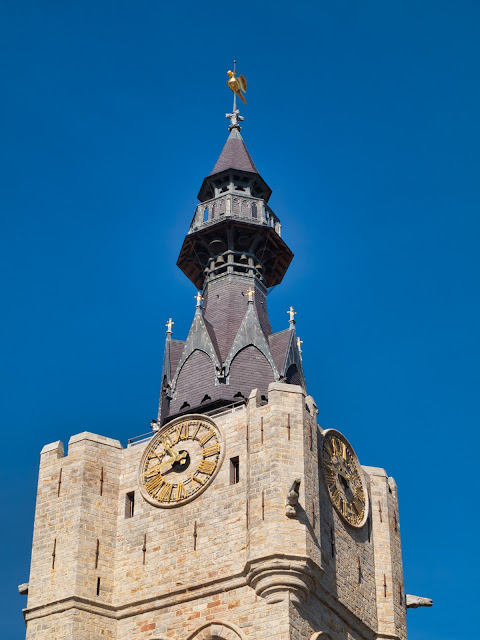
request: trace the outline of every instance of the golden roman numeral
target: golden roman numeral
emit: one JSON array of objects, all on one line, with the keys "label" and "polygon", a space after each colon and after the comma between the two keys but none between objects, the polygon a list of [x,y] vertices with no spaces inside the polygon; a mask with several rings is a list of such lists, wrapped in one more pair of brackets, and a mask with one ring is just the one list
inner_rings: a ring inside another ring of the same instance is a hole
[{"label": "golden roman numeral", "polygon": [[181,424],[180,426],[176,426],[172,428],[172,430],[169,435],[171,435],[172,441],[171,439],[171,444],[172,446],[178,443],[180,439],[181,428]]},{"label": "golden roman numeral", "polygon": [[164,480],[161,474],[158,474],[146,482],[145,485],[146,490],[152,495],[154,495],[156,491],[164,482]]},{"label": "golden roman numeral", "polygon": [[346,447],[345,443],[341,442],[341,454],[344,460],[346,460]]},{"label": "golden roman numeral", "polygon": [[212,474],[216,466],[216,463],[211,461],[202,460],[199,465],[198,467],[198,471],[202,473],[204,473],[208,475]]},{"label": "golden roman numeral", "polygon": [[176,489],[176,495],[175,499],[178,500],[179,500],[185,497],[186,496],[185,489],[183,482],[179,482]]},{"label": "golden roman numeral", "polygon": [[189,422],[185,422],[181,424],[180,437],[181,440],[185,440],[189,439],[190,424]]},{"label": "golden roman numeral", "polygon": [[205,484],[204,483],[204,481],[200,478],[194,475],[191,475],[191,478],[192,482],[195,481],[201,485]]},{"label": "golden roman numeral", "polygon": [[149,462],[155,460],[161,460],[161,459],[155,451],[152,451],[147,457],[147,462]]},{"label": "golden roman numeral", "polygon": [[220,446],[218,443],[214,445],[212,445],[203,449],[203,457],[205,458],[220,452]]},{"label": "golden roman numeral", "polygon": [[193,434],[192,439],[195,439],[201,427],[201,423],[197,422],[192,422],[192,425],[195,426],[196,426],[196,428]]},{"label": "golden roman numeral", "polygon": [[208,429],[207,433],[199,440],[200,445],[203,447],[214,435],[214,434],[213,430],[209,429]]},{"label": "golden roman numeral", "polygon": [[170,501],[171,494],[173,489],[173,485],[169,482],[165,482],[165,483],[158,492],[157,499],[161,501],[166,501],[166,502]]}]

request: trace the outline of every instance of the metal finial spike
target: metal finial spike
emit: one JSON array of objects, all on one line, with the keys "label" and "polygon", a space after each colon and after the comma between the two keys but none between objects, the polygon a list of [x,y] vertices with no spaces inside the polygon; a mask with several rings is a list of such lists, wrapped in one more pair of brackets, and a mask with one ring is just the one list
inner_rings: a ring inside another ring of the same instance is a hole
[{"label": "metal finial spike", "polygon": [[248,298],[248,302],[251,303],[253,303],[254,296],[255,292],[254,289],[250,288],[246,290],[246,293]]},{"label": "metal finial spike", "polygon": [[289,323],[291,324],[295,324],[295,317],[294,317],[297,313],[296,311],[295,313],[293,306],[290,306],[289,310],[287,312],[289,315]]},{"label": "metal finial spike", "polygon": [[196,296],[193,297],[196,299],[196,308],[201,308],[202,306],[202,302],[204,298],[203,298],[201,293],[202,292],[198,291]]},{"label": "metal finial spike", "polygon": [[169,319],[166,324],[167,328],[167,333],[172,333],[172,327],[174,323],[172,319],[173,318],[169,318]]}]

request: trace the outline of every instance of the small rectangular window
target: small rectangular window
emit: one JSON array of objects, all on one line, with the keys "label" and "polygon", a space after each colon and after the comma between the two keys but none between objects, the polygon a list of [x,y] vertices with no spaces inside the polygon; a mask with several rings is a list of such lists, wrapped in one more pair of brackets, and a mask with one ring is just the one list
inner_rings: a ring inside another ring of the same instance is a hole
[{"label": "small rectangular window", "polygon": [[134,516],[134,512],[135,492],[133,491],[126,494],[125,503],[125,518],[130,518]]},{"label": "small rectangular window", "polygon": [[230,484],[235,484],[239,483],[240,478],[239,473],[239,456],[230,459]]}]

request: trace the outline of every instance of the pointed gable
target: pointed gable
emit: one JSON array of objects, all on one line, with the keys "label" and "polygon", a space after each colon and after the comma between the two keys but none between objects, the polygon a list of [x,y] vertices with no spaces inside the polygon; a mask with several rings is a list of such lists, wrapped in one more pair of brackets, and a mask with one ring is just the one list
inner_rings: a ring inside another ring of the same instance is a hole
[{"label": "pointed gable", "polygon": [[275,380],[279,379],[279,372],[271,354],[267,338],[262,330],[254,304],[252,302],[248,304],[247,310],[234,340],[229,354],[224,363],[225,375],[228,376],[229,370],[233,360],[238,353],[246,347],[253,346],[257,348],[266,359],[272,368]]},{"label": "pointed gable", "polygon": [[172,380],[172,391],[175,392],[179,375],[183,365],[194,351],[199,350],[205,352],[210,358],[215,369],[220,369],[220,362],[217,351],[212,341],[211,337],[204,320],[202,312],[197,309],[186,341],[185,341],[181,356],[178,362],[175,373]]}]

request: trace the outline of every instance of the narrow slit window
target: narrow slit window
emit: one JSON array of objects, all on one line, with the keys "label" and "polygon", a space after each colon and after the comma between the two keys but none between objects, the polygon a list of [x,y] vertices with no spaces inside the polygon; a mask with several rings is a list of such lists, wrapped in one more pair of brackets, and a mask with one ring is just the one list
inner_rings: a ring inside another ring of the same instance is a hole
[{"label": "narrow slit window", "polygon": [[97,578],[96,595],[99,596],[100,594],[100,587],[101,581],[100,577]]},{"label": "narrow slit window", "polygon": [[133,491],[128,493],[127,492],[125,499],[125,518],[131,518],[134,516],[135,496],[135,492]]},{"label": "narrow slit window", "polygon": [[239,471],[239,456],[230,459],[230,484],[235,484],[239,483],[240,478]]}]

